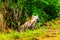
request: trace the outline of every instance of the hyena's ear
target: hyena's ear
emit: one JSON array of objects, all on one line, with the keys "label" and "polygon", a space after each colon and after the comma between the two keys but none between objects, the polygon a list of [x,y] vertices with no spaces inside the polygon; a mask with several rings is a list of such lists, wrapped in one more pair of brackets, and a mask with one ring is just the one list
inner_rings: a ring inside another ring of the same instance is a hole
[{"label": "hyena's ear", "polygon": [[35,16],[38,17],[38,15]]},{"label": "hyena's ear", "polygon": [[33,18],[38,18],[38,15],[34,16],[33,14],[32,17]]},{"label": "hyena's ear", "polygon": [[32,15],[32,18],[34,18],[34,15]]}]

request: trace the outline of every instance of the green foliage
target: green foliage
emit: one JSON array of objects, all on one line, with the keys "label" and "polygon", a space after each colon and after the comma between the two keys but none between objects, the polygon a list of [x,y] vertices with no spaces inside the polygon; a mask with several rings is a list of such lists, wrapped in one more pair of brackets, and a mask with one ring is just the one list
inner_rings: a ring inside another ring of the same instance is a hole
[{"label": "green foliage", "polygon": [[[32,15],[38,15],[40,19],[40,21],[39,24],[41,24],[44,23],[50,20],[57,18],[59,16],[58,12],[60,12],[60,0],[0,0],[0,7],[2,5],[5,3],[5,6],[7,6],[6,10],[8,11],[7,9],[11,9],[13,12],[10,11],[10,10],[9,11],[11,12],[14,18],[14,8],[16,12],[15,13],[19,14],[19,15],[21,15],[20,17],[22,17],[15,20],[20,20],[19,22],[21,22],[22,25],[26,21],[26,19],[27,18],[25,14],[27,14],[30,18]],[[7,18],[10,18],[8,20],[6,19],[8,21],[8,23],[10,23],[11,25],[17,25],[18,24],[18,22],[13,20],[12,16],[10,15],[10,13],[8,12],[8,13],[10,16],[7,17]],[[17,13],[17,9],[19,12]],[[21,14],[20,14],[20,11],[21,11]],[[26,12],[26,13],[23,13]],[[8,4],[6,5],[6,4]],[[15,15],[17,15],[15,14]],[[7,1],[7,2],[6,2]],[[17,16],[16,17],[17,17]]]},{"label": "green foliage", "polygon": [[35,30],[31,31],[33,30],[28,30],[24,32],[19,33],[15,31],[11,31],[10,33],[2,33],[2,38],[0,34],[0,37],[1,39],[4,40],[10,40],[14,39],[25,40],[31,40],[35,38],[40,36],[41,35],[46,35],[47,33],[45,28],[40,28],[42,29]]},{"label": "green foliage", "polygon": [[12,34],[12,38],[17,39],[20,37],[18,32],[13,32]]}]

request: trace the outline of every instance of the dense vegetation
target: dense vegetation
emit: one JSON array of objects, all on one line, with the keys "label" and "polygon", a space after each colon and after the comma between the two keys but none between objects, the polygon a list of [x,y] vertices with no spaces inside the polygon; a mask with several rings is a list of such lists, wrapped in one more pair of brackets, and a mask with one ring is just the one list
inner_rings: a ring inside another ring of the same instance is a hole
[{"label": "dense vegetation", "polygon": [[25,21],[30,19],[32,15],[38,15],[40,19],[40,20],[39,24],[38,22],[39,26],[44,23],[51,20],[56,18],[59,17],[60,17],[60,13],[59,15],[60,9],[60,1],[58,0],[0,0],[0,11],[3,13],[4,17],[4,21],[5,21],[7,26],[9,27],[13,27],[15,29],[18,27],[20,27],[20,25],[24,24]]}]

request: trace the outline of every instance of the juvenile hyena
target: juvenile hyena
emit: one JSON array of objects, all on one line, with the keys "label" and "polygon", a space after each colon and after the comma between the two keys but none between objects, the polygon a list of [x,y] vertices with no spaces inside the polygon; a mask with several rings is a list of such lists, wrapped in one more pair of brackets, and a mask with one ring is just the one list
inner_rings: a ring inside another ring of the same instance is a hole
[{"label": "juvenile hyena", "polygon": [[27,29],[34,29],[35,23],[39,22],[39,17],[37,16],[32,16],[31,20],[25,22],[24,25],[24,30]]}]

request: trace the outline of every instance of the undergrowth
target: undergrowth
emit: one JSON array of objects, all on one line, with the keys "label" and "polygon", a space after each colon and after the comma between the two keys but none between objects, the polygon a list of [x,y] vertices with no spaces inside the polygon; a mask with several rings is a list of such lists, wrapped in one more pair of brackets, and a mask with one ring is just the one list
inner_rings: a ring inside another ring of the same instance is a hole
[{"label": "undergrowth", "polygon": [[[0,33],[0,40],[35,40],[35,38],[41,36],[42,35],[46,35],[47,37],[48,33],[47,31],[49,31],[47,29],[51,28],[49,29],[53,28],[53,29],[57,28],[55,29],[60,28],[60,24],[58,23],[59,24],[56,23],[55,25],[51,26],[43,26],[38,29],[30,30],[26,30],[25,32],[21,32],[13,31]],[[57,30],[57,31],[56,35],[60,35],[60,30]],[[53,21],[56,22],[58,21]],[[50,35],[51,35],[51,34],[50,33]]]}]

